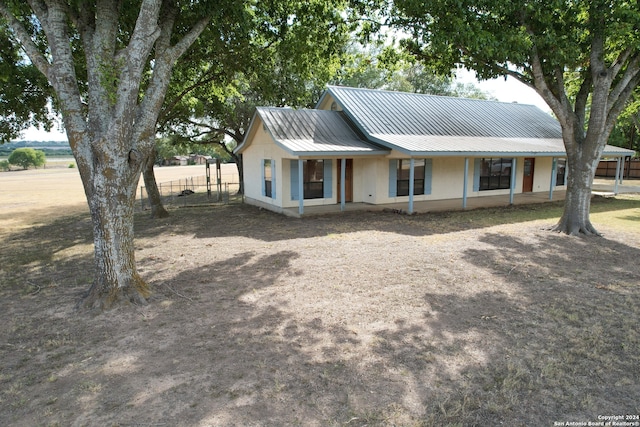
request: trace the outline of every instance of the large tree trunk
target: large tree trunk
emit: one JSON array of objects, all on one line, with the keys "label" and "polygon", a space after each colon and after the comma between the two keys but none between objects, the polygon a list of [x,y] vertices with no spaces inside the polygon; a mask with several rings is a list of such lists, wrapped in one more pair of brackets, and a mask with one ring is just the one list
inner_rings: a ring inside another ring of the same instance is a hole
[{"label": "large tree trunk", "polygon": [[581,172],[576,175],[570,171],[567,177],[567,189],[563,215],[553,230],[572,235],[584,234],[589,235],[600,235],[593,226],[590,221],[591,186],[593,178],[589,176],[588,170]]},{"label": "large tree trunk", "polygon": [[[137,18],[129,5],[117,1],[71,2],[64,0],[28,1],[29,31],[4,3],[0,1],[0,14],[11,27],[31,61],[48,80],[54,89],[72,150],[76,159],[92,217],[95,249],[95,279],[81,306],[106,308],[121,299],[144,304],[149,294],[148,286],[136,272],[134,254],[133,225],[133,205],[143,162],[151,153],[158,115],[170,81],[172,67],[208,25],[210,16],[200,17],[188,30],[182,22],[176,41],[173,32],[179,14],[186,12],[178,2],[165,0],[145,0],[136,3]],[[86,80],[77,77],[76,70],[81,62],[85,63]],[[71,44],[72,40],[80,40],[82,48]],[[39,45],[46,40],[46,49]],[[39,33],[33,35],[31,26]]]},{"label": "large tree trunk", "polygon": [[567,188],[563,215],[553,230],[571,235],[601,235],[590,222],[590,208],[592,193],[592,186],[595,173],[602,149],[597,144],[590,150],[585,149],[589,144],[585,142],[582,146],[569,145],[577,148],[573,150],[567,150]]},{"label": "large tree trunk", "polygon": [[145,304],[150,292],[147,284],[136,271],[133,222],[135,196],[141,168],[140,161],[143,157],[136,152],[130,152],[128,156],[119,155],[115,150],[109,152],[94,153],[93,164],[88,164],[79,158],[78,164],[90,208],[94,239],[95,274],[93,284],[78,305],[88,308],[108,309],[115,301],[128,301],[135,304]]},{"label": "large tree trunk", "polygon": [[152,153],[146,160],[143,171],[143,175],[146,191],[150,205],[151,211],[151,218],[165,218],[169,216],[169,212],[164,208],[155,177],[154,168],[155,160],[157,155],[157,151],[154,145]]}]

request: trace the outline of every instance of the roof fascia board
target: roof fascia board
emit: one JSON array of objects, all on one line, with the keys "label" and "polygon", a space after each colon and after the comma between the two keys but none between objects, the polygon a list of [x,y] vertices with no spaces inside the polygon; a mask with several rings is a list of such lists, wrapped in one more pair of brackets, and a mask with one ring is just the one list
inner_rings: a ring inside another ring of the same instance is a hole
[{"label": "roof fascia board", "polygon": [[[251,134],[253,129],[256,124],[256,118],[258,115],[258,110],[257,107],[250,122],[250,126],[245,135],[241,144],[238,145],[233,151],[234,154],[241,154],[242,151],[246,148],[245,146],[248,142],[249,137]],[[260,120],[262,123],[262,118]]]},{"label": "roof fascia board", "polygon": [[432,157],[500,157],[508,158],[517,157],[566,157],[566,152],[484,152],[480,151],[470,152],[454,152],[450,151],[444,152],[419,152],[415,152],[411,152],[410,156],[413,157],[427,158]]}]

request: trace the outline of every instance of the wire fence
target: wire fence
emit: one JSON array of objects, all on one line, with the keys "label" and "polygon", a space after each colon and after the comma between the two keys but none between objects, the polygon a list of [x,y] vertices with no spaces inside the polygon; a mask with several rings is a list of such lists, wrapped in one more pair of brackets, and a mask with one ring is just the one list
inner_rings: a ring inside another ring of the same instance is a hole
[{"label": "wire fence", "polygon": [[[202,205],[235,203],[241,201],[241,197],[237,195],[239,188],[239,183],[221,182],[219,184],[215,182],[207,182],[207,176],[195,176],[157,184],[162,202],[165,207],[181,207]],[[145,186],[141,186],[139,192],[139,205],[141,212],[151,208],[148,193]]]}]

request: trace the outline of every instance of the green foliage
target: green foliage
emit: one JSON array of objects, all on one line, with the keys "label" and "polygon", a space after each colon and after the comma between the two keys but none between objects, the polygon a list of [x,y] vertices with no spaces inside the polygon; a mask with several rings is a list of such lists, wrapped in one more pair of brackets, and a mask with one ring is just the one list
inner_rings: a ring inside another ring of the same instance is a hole
[{"label": "green foliage", "polygon": [[51,98],[51,92],[43,75],[29,62],[25,60],[2,18],[0,18],[0,85],[2,89],[0,93],[0,144],[7,142],[20,136],[20,132],[31,126],[41,125],[47,130],[51,129],[52,119],[49,114],[48,103]]},{"label": "green foliage", "polygon": [[218,155],[232,156],[231,140],[236,144],[241,142],[257,105],[274,106],[306,107],[312,106],[325,86],[336,74],[342,63],[350,35],[350,25],[346,19],[348,13],[342,0],[313,0],[306,2],[284,0],[258,2],[237,11],[234,24],[230,29],[224,20],[210,27],[194,45],[186,57],[174,67],[172,81],[159,122],[159,132],[179,146],[184,138],[194,143],[215,147]]},{"label": "green foliage", "polygon": [[[477,72],[480,78],[492,78],[508,74],[517,76],[526,83],[533,84],[532,55],[537,54],[541,60],[543,71],[549,80],[557,83],[558,71],[576,71],[582,80],[588,69],[593,35],[601,29],[606,48],[604,54],[607,64],[611,64],[626,47],[639,46],[640,34],[636,29],[640,23],[640,10],[631,2],[616,1],[611,3],[598,0],[593,2],[578,2],[567,0],[524,2],[513,0],[494,0],[479,2],[472,0],[449,1],[445,0],[396,0],[394,4],[392,23],[410,33],[412,37],[402,42],[408,50],[445,72],[460,64]],[[556,85],[549,86],[557,94],[565,87]]]},{"label": "green foliage", "polygon": [[18,148],[12,152],[8,159],[8,163],[15,165],[20,166],[24,169],[28,169],[31,166],[37,167],[45,164],[46,158],[44,152],[30,148]]},{"label": "green foliage", "polygon": [[472,84],[465,85],[454,83],[449,72],[440,75],[437,70],[418,61],[412,56],[398,48],[387,46],[381,49],[375,46],[363,47],[354,45],[350,48],[347,61],[343,66],[338,76],[332,83],[338,85],[376,89],[381,89],[437,95],[463,97],[482,99],[488,99],[488,96]]},{"label": "green foliage", "polygon": [[8,171],[10,168],[10,164],[8,160],[1,160],[0,163],[0,170],[4,171]]}]

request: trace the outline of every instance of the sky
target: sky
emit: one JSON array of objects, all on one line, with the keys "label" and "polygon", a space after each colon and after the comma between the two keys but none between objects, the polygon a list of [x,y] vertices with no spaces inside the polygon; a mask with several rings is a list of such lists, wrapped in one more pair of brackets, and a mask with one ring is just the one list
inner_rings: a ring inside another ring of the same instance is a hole
[{"label": "sky", "polygon": [[[474,73],[466,70],[458,70],[457,76],[457,80],[463,83],[472,83],[488,94],[503,102],[515,102],[523,104],[531,104],[536,106],[546,112],[550,112],[550,109],[542,98],[532,89],[511,77],[506,79],[502,78],[485,81],[477,81]],[[43,141],[54,141],[66,140],[66,134],[55,129],[49,133],[33,128],[23,132],[22,140]]]},{"label": "sky", "polygon": [[484,92],[494,97],[503,102],[515,102],[523,104],[531,104],[536,106],[546,112],[551,112],[551,110],[544,100],[531,88],[518,81],[514,77],[501,78],[483,81],[477,81],[474,72],[462,69],[457,71],[457,80],[464,83],[472,83],[478,87]]}]

